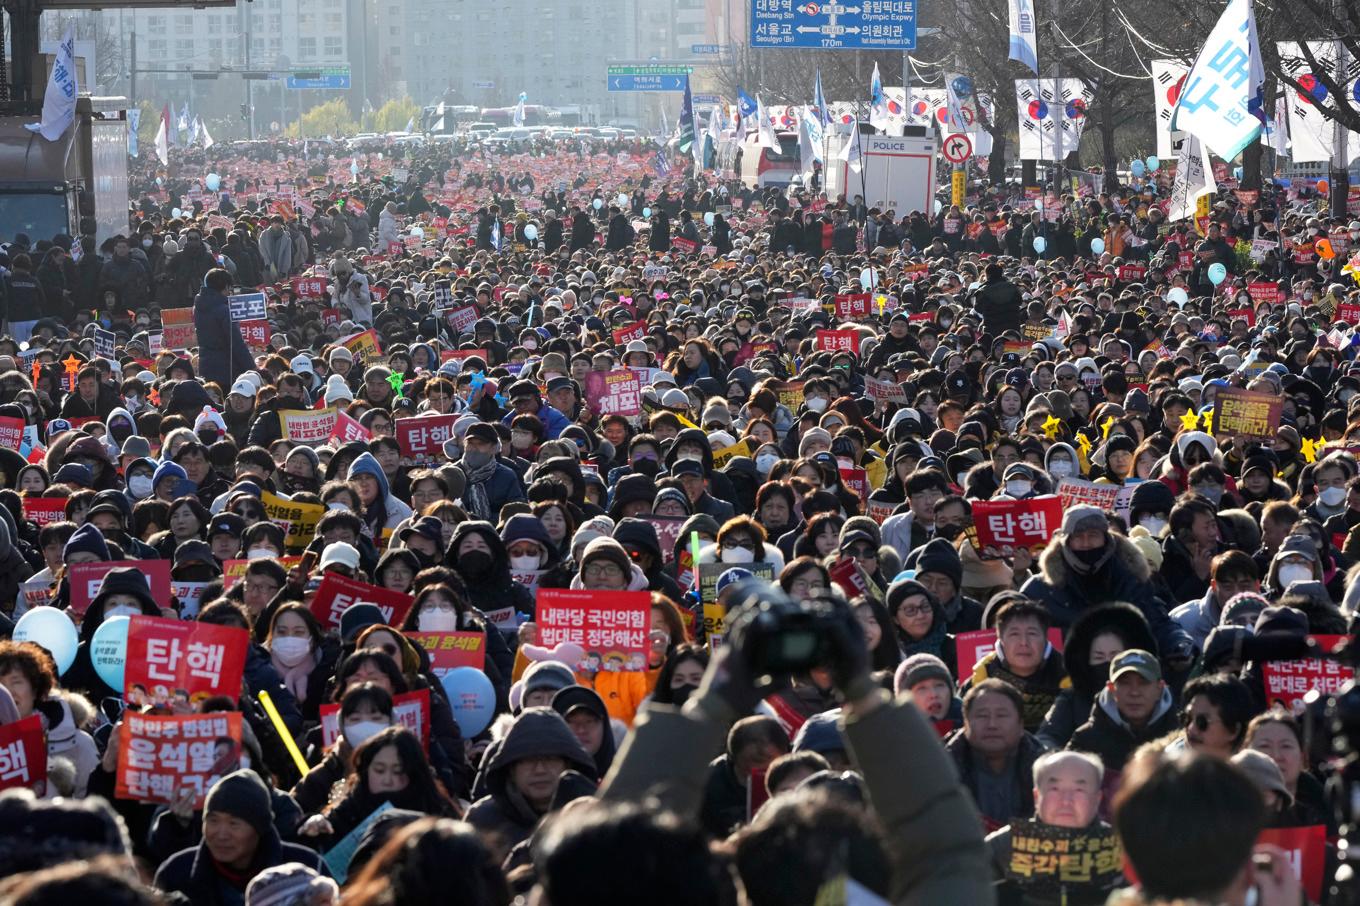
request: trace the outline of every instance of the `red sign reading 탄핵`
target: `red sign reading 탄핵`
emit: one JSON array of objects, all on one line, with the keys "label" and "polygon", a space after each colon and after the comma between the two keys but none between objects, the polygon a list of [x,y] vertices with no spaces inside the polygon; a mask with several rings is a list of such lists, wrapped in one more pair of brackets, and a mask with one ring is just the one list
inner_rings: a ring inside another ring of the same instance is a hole
[{"label": "red sign reading \ud0c4\ud575", "polygon": [[239,698],[246,657],[250,645],[248,632],[243,629],[155,617],[134,616],[129,623],[124,677],[125,698],[132,706],[192,704],[214,695],[224,695],[233,699]]},{"label": "red sign reading \ud0c4\ud575", "polygon": [[401,456],[422,464],[430,462],[442,455],[443,444],[453,436],[453,425],[459,416],[452,414],[397,419],[393,424],[393,432],[399,445]]},{"label": "red sign reading \ud0c4\ud575", "polygon": [[372,603],[383,613],[385,625],[398,627],[405,618],[413,602],[412,596],[384,588],[370,585],[332,573],[326,573],[314,596],[310,610],[324,628],[339,628],[341,616],[347,608],[358,603]]},{"label": "red sign reading \ud0c4\ud575", "polygon": [[1053,494],[1021,500],[1005,500],[979,501],[973,505],[973,515],[980,547],[984,549],[990,547],[1000,550],[1044,547],[1061,525],[1063,512],[1061,499]]}]

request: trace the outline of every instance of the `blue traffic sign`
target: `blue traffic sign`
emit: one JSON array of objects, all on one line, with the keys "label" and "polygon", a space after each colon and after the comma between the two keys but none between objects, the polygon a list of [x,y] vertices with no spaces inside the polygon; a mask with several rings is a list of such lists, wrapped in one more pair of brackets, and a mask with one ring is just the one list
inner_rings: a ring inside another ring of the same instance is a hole
[{"label": "blue traffic sign", "polygon": [[752,48],[778,48],[912,50],[916,49],[917,29],[916,0],[849,0],[823,3],[812,0],[752,0],[750,42]]},{"label": "blue traffic sign", "polygon": [[685,90],[688,76],[680,74],[659,74],[657,75],[608,75],[607,80],[609,91],[661,91],[680,92]]},{"label": "blue traffic sign", "polygon": [[289,76],[286,85],[287,89],[296,89],[345,90],[351,88],[351,77],[349,71],[323,71],[318,78],[299,78],[295,76]]}]

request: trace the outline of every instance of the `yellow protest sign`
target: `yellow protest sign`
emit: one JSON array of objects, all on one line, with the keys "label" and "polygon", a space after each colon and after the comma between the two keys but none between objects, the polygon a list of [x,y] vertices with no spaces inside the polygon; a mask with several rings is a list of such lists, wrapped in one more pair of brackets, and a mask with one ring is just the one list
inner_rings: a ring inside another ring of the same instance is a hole
[{"label": "yellow protest sign", "polygon": [[321,504],[299,503],[281,497],[269,492],[262,492],[261,500],[268,518],[280,527],[285,533],[285,548],[289,551],[303,551],[314,538],[317,524],[326,511],[326,507]]},{"label": "yellow protest sign", "polygon": [[318,410],[278,410],[281,436],[290,442],[312,445],[325,443],[334,431],[337,419],[337,411],[334,406]]},{"label": "yellow protest sign", "polygon": [[952,172],[951,185],[951,204],[962,207],[965,203],[966,189],[966,172],[962,170],[956,170]]},{"label": "yellow protest sign", "polygon": [[713,469],[723,469],[734,456],[751,457],[751,451],[746,439],[736,443],[713,451]]},{"label": "yellow protest sign", "polygon": [[371,329],[353,335],[342,340],[342,345],[352,353],[356,359],[368,363],[379,360],[382,355],[381,348],[376,333]]}]

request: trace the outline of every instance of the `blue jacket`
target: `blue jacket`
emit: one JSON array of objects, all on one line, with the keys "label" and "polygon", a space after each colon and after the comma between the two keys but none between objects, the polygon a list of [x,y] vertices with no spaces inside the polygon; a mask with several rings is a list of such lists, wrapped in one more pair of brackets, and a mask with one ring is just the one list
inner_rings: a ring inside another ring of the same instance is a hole
[{"label": "blue jacket", "polygon": [[[180,893],[196,906],[226,906],[243,901],[243,891],[236,887],[217,869],[205,843],[201,842],[196,846],[180,851],[161,864],[156,873],[153,885],[157,890],[167,893]],[[256,856],[249,873],[252,878],[266,869],[292,862],[298,862],[326,877],[331,875],[320,855],[314,850],[298,844],[281,842],[277,831],[271,826],[267,835],[260,840]]]},{"label": "blue jacket", "polygon": [[[569,427],[571,423],[565,415],[547,403],[543,403],[537,415],[544,425],[545,433],[545,439],[551,440],[558,439],[561,433],[565,428]],[[520,413],[512,412],[502,419],[502,423],[508,425]]]},{"label": "blue jacket", "polygon": [[205,381],[216,381],[224,390],[231,387],[237,378],[254,366],[254,360],[237,326],[231,322],[226,295],[203,286],[193,304],[194,321],[199,347],[199,373]]},{"label": "blue jacket", "polygon": [[346,475],[346,480],[353,480],[360,474],[369,474],[374,476],[379,486],[379,496],[362,517],[373,531],[375,539],[380,539],[382,529],[393,528],[412,515],[410,507],[392,495],[389,483],[379,463],[371,453],[365,451],[353,461]]}]

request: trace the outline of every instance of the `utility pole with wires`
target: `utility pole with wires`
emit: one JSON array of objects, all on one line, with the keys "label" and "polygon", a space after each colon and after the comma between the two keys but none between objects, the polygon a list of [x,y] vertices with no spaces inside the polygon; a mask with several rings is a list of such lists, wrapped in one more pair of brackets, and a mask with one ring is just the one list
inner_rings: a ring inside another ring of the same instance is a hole
[{"label": "utility pole with wires", "polygon": [[[1338,107],[1338,116],[1332,120],[1332,147],[1329,183],[1329,209],[1332,217],[1346,218],[1349,195],[1349,162],[1347,130],[1340,116],[1341,106],[1348,101],[1338,95],[1333,102]],[[1349,64],[1347,51],[1344,42],[1338,37],[1333,43],[1337,77],[1343,85],[1349,82]],[[1342,14],[1340,0],[1333,0],[1331,5],[1333,17],[1339,22]]]}]

